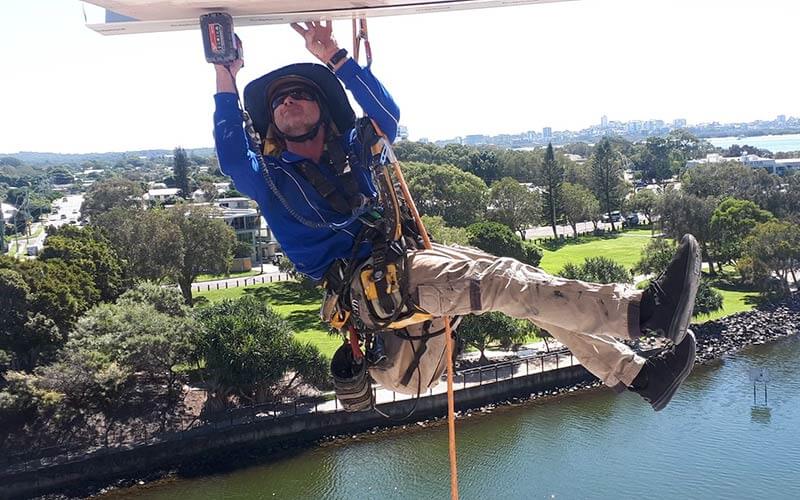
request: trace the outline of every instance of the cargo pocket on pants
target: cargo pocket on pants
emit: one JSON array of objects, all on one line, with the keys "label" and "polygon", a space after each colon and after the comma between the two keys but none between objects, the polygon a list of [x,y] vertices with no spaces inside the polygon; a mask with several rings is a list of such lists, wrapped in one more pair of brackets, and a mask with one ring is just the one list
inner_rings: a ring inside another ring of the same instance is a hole
[{"label": "cargo pocket on pants", "polygon": [[441,293],[436,287],[428,285],[419,285],[417,288],[419,300],[419,307],[421,308],[426,312],[437,317],[442,316]]}]

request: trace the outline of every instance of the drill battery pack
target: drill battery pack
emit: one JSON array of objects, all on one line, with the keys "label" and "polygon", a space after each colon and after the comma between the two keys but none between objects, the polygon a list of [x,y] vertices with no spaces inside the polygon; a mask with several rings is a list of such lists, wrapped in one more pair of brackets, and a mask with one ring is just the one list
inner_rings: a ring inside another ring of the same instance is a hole
[{"label": "drill battery pack", "polygon": [[227,64],[232,62],[241,57],[240,45],[238,38],[234,33],[233,26],[233,19],[229,14],[222,12],[216,12],[203,15],[200,18],[200,24],[203,40],[206,60],[210,63],[217,64]]}]

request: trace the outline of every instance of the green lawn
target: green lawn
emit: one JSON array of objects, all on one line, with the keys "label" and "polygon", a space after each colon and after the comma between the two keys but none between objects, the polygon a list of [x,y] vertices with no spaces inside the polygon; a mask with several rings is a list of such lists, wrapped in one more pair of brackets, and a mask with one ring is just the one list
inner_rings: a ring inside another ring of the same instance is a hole
[{"label": "green lawn", "polygon": [[586,257],[605,256],[623,265],[630,270],[640,259],[642,249],[646,246],[651,236],[649,230],[640,230],[627,231],[613,236],[598,237],[594,236],[580,237],[576,240],[572,239],[567,239],[565,244],[554,250],[544,249],[543,257],[539,267],[550,273],[559,273],[566,263],[582,264]]},{"label": "green lawn", "polygon": [[723,295],[723,309],[715,312],[707,316],[702,316],[695,318],[696,323],[701,323],[712,320],[718,319],[722,317],[740,312],[752,310],[759,302],[760,296],[758,290],[747,288],[741,284],[741,279],[735,266],[726,266],[723,268],[724,274],[716,277],[711,277],[706,274],[703,275],[705,279],[711,280],[712,287]]},{"label": "green lawn", "polygon": [[756,300],[759,295],[757,291],[751,291],[729,290],[713,287],[723,295],[723,309],[715,312],[707,316],[701,316],[693,319],[695,323],[703,323],[707,321],[715,320],[729,315],[753,309],[756,304]]},{"label": "green lawn", "polygon": [[321,293],[317,290],[304,290],[297,282],[288,281],[282,282],[259,284],[251,286],[208,291],[194,293],[195,302],[199,305],[208,302],[214,302],[228,298],[236,298],[246,294],[251,294],[263,300],[268,304],[289,323],[299,340],[310,343],[318,347],[323,354],[330,359],[342,341],[338,336],[329,335],[327,326],[320,321],[318,315],[321,299]]}]

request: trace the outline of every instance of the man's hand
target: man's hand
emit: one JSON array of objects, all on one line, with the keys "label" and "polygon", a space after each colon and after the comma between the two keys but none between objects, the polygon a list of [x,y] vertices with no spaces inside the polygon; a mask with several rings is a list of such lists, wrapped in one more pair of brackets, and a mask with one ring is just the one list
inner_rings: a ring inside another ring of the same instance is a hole
[{"label": "man's hand", "polygon": [[[235,81],[237,74],[244,64],[243,60],[241,57],[226,65],[214,64],[216,74],[217,88],[217,92],[236,92]],[[243,46],[240,38],[236,34],[235,38],[239,49],[239,54],[243,54],[242,49]]]},{"label": "man's hand", "polygon": [[339,49],[338,45],[332,33],[332,24],[330,21],[320,22],[311,21],[304,23],[305,28],[298,23],[291,23],[292,28],[305,39],[305,45],[308,50],[323,63],[327,63],[330,59]]}]

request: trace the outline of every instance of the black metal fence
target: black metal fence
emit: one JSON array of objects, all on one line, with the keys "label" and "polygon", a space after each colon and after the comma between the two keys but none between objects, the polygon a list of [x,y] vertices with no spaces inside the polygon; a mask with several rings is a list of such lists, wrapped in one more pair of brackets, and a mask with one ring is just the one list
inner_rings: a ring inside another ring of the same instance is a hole
[{"label": "black metal fence", "polygon": [[[331,391],[318,396],[289,398],[278,401],[230,409],[205,416],[203,420],[193,419],[177,429],[166,432],[153,432],[145,425],[124,428],[124,437],[117,436],[109,446],[80,447],[72,448],[63,446],[25,450],[25,452],[0,456],[0,473],[37,470],[102,454],[108,454],[141,446],[172,441],[178,441],[212,433],[222,429],[259,422],[266,422],[312,414],[344,411]],[[555,351],[528,356],[493,364],[455,371],[454,387],[456,391],[470,387],[484,385],[575,365],[575,361],[570,351],[565,348]],[[386,390],[377,385],[372,387],[377,405],[418,397],[415,395],[405,395]],[[446,384],[440,384],[419,396],[424,397],[446,392]]]}]

